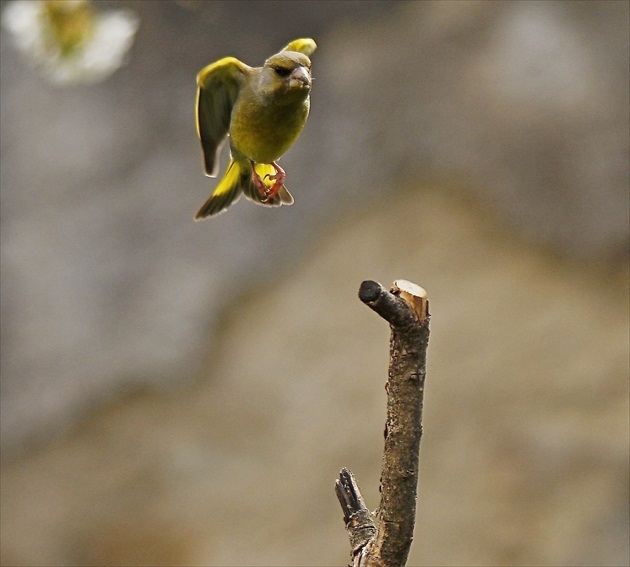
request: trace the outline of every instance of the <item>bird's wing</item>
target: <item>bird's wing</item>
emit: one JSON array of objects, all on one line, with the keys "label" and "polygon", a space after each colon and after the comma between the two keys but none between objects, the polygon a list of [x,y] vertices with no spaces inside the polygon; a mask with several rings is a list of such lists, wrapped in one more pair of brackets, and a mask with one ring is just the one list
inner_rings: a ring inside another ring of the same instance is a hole
[{"label": "bird's wing", "polygon": [[283,48],[282,51],[293,51],[298,52],[310,57],[315,50],[316,50],[317,46],[314,40],[310,38],[302,38],[293,41]]},{"label": "bird's wing", "polygon": [[196,114],[197,132],[202,145],[206,175],[213,177],[217,176],[219,163],[219,152],[229,130],[232,109],[239,92],[251,68],[233,57],[227,57],[207,66],[198,73],[197,78],[198,89],[197,93]]}]

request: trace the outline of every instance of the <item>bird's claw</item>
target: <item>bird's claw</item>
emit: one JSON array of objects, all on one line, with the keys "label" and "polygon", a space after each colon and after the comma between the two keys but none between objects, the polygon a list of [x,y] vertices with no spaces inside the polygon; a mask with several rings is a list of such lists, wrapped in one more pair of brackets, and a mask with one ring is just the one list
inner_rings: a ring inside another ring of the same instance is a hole
[{"label": "bird's claw", "polygon": [[272,187],[268,188],[265,189],[262,202],[267,203],[277,195],[279,191],[282,186],[282,183],[276,182]]},{"label": "bird's claw", "polygon": [[[266,173],[261,180],[255,169],[255,165],[252,161],[253,180],[262,198],[261,202],[266,203],[273,199],[278,193],[283,185],[286,174],[283,169],[279,167],[276,163],[271,163],[275,170],[275,174]],[[269,188],[264,182],[267,178],[275,183]]]}]

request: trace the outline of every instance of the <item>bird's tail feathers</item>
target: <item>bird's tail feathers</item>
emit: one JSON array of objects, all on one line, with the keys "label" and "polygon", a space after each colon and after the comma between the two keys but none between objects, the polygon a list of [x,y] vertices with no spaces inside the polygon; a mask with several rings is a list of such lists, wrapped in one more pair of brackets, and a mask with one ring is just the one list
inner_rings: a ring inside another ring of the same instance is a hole
[{"label": "bird's tail feathers", "polygon": [[250,167],[244,167],[241,163],[231,159],[224,175],[208,200],[204,203],[195,216],[195,220],[201,220],[219,214],[225,210],[239,199],[241,194],[243,185],[249,182],[251,175],[249,171]]},{"label": "bird's tail feathers", "polygon": [[[275,207],[293,204],[294,199],[283,184],[277,194],[271,199],[266,201],[252,181],[251,165],[247,162],[237,161],[232,158],[223,177],[210,197],[199,210],[195,216],[195,220],[201,220],[221,213],[238,200],[242,193],[248,199],[262,206]],[[273,175],[276,170],[269,164],[256,164],[256,171],[260,178],[271,186],[272,182],[265,178],[266,174]]]}]

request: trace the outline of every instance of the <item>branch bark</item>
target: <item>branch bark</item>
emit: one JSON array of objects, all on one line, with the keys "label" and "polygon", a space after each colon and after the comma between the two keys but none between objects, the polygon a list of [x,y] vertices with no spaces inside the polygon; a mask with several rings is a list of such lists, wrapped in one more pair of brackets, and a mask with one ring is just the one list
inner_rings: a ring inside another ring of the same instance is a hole
[{"label": "branch bark", "polygon": [[400,567],[406,564],[413,537],[415,521],[419,463],[419,450],[422,433],[422,412],[429,328],[428,300],[424,289],[410,282],[397,280],[389,292],[375,281],[364,281],[359,291],[359,299],[390,323],[391,330],[389,374],[386,386],[387,397],[387,418],[385,426],[385,444],[382,463],[380,506],[373,516],[369,513],[351,472],[343,468],[336,483],[336,493],[344,513],[344,520],[349,533],[354,567]]}]

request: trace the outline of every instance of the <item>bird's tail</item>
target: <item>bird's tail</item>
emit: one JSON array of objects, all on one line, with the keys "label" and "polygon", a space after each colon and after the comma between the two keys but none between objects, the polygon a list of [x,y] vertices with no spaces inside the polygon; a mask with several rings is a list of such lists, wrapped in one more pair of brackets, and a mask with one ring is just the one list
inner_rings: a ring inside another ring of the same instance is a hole
[{"label": "bird's tail", "polygon": [[[248,199],[260,205],[274,207],[293,204],[294,199],[284,185],[272,199],[266,202],[252,181],[252,170],[249,162],[231,159],[225,174],[208,200],[204,203],[195,216],[195,220],[201,220],[221,213],[238,200],[242,193]],[[269,164],[256,164],[256,171],[260,178],[265,179],[266,174],[273,175],[276,170]]]}]

